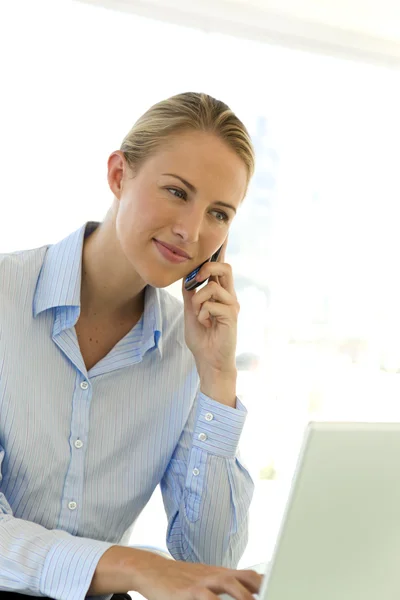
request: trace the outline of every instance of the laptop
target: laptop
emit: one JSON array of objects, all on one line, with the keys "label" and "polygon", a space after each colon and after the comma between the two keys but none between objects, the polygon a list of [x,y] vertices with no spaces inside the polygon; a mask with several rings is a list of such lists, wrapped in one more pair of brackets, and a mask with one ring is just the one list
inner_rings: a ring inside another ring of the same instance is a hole
[{"label": "laptop", "polygon": [[[265,573],[259,595],[255,597],[261,600],[400,600],[400,423],[341,423],[313,422],[308,425],[272,556]],[[223,594],[221,598],[227,599],[231,597]]]}]

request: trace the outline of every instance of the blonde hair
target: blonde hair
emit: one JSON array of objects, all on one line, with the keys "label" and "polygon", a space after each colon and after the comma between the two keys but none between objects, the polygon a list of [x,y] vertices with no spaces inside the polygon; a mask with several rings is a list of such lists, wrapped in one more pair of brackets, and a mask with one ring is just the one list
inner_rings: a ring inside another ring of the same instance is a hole
[{"label": "blonde hair", "polygon": [[201,131],[213,133],[226,143],[239,157],[246,166],[249,182],[254,172],[255,164],[254,149],[248,132],[245,126],[226,104],[204,93],[187,92],[173,96],[154,105],[139,118],[125,137],[120,148],[131,168],[137,169],[171,136],[186,131]]}]

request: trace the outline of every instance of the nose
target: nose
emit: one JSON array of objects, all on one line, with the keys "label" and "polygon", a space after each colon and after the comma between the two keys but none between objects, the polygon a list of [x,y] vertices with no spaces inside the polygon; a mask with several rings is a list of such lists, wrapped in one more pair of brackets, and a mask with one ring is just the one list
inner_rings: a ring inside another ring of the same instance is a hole
[{"label": "nose", "polygon": [[194,203],[190,206],[186,206],[184,210],[181,211],[172,228],[174,235],[180,238],[184,242],[190,244],[198,241],[203,221],[204,215],[202,208],[196,207]]}]

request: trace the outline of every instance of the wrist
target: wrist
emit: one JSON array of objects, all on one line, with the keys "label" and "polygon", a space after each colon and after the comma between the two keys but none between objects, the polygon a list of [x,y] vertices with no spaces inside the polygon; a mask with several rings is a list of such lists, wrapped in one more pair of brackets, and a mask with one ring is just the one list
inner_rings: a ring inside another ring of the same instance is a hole
[{"label": "wrist", "polygon": [[235,408],[236,406],[236,393],[237,369],[233,369],[229,371],[208,370],[198,374],[200,378],[200,391],[213,400],[225,405]]},{"label": "wrist", "polygon": [[115,545],[108,549],[101,558],[98,564],[88,591],[88,595],[103,595],[123,593],[127,593],[132,590],[138,592],[142,588],[146,575],[156,561],[164,561],[168,560],[148,551],[123,546]]},{"label": "wrist", "polygon": [[132,548],[134,555],[132,555],[131,568],[131,585],[130,590],[138,593],[144,596],[149,583],[154,582],[154,575],[161,572],[164,564],[168,563],[168,559],[161,556],[150,551]]},{"label": "wrist", "polygon": [[133,565],[135,561],[135,553],[134,549],[118,545],[109,548],[103,555],[97,565],[90,587],[88,591],[88,595],[96,595],[120,593],[126,593],[132,588],[133,578]]}]

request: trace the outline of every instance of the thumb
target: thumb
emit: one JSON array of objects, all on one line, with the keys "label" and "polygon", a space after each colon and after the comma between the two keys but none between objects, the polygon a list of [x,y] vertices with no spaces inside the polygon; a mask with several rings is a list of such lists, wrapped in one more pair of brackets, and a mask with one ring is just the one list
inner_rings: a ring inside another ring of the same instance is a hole
[{"label": "thumb", "polygon": [[194,290],[190,291],[186,290],[183,284],[182,289],[182,293],[184,304],[184,317],[185,325],[186,329],[193,330],[196,326],[197,318],[193,308],[192,299],[196,292]]},{"label": "thumb", "polygon": [[182,293],[185,310],[190,311],[188,312],[193,313],[193,309],[191,300],[195,293],[196,293],[195,290],[190,291],[186,290],[185,286],[184,285],[184,279],[182,282]]}]

